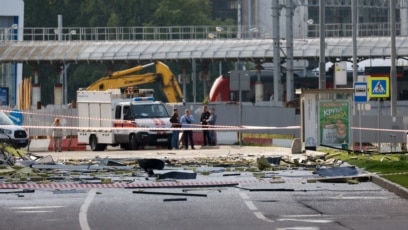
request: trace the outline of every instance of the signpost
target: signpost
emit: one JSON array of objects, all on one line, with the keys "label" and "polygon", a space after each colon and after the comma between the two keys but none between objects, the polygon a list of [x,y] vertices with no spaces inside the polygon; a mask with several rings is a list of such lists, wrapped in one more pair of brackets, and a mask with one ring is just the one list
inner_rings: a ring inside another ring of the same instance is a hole
[{"label": "signpost", "polygon": [[[368,99],[367,94],[368,96],[367,87],[367,83],[365,82],[355,82],[354,85],[354,91],[355,89],[354,96],[354,102],[358,103],[359,123],[359,127],[361,128],[361,117],[362,103],[368,102],[367,101]],[[360,150],[362,149],[361,134],[361,129],[359,131],[359,142]]]},{"label": "signpost", "polygon": [[367,102],[368,97],[367,88],[367,83],[365,82],[355,82],[354,85],[355,92],[354,93],[354,102],[363,103]]},{"label": "signpost", "polygon": [[390,94],[389,89],[390,88],[389,77],[369,77],[368,85],[369,93],[370,98],[380,98],[389,97]]},{"label": "signpost", "polygon": [[[379,130],[380,126],[380,118],[381,104],[380,100],[381,98],[385,98],[390,96],[390,81],[389,77],[369,77],[369,82],[368,80],[369,86],[368,85],[369,93],[369,97],[372,98],[377,98],[378,100],[378,112],[377,127]],[[379,131],[377,135],[378,143],[378,147],[380,151],[381,149],[380,142],[380,138]]]},{"label": "signpost", "polygon": [[[248,71],[231,71],[230,76],[230,89],[233,90],[238,90],[239,92],[239,126],[243,125],[242,124],[242,91],[249,91],[250,89],[250,76]],[[240,146],[242,145],[242,134],[240,130],[238,133]]]}]

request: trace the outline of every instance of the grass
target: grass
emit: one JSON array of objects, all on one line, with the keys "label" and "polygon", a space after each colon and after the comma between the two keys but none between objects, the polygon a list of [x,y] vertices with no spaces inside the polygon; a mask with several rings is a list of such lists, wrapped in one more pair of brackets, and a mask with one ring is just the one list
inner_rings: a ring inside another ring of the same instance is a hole
[{"label": "grass", "polygon": [[400,175],[389,175],[381,176],[384,178],[400,185],[406,188],[408,188],[408,174],[404,174]]},{"label": "grass", "polygon": [[[380,176],[400,185],[408,188],[408,155],[402,154],[388,154],[360,154],[356,155],[352,154],[348,154],[347,152],[343,152],[338,156],[336,158],[356,166],[360,168],[364,168],[366,171],[379,174]],[[389,175],[394,174],[396,175]]]}]

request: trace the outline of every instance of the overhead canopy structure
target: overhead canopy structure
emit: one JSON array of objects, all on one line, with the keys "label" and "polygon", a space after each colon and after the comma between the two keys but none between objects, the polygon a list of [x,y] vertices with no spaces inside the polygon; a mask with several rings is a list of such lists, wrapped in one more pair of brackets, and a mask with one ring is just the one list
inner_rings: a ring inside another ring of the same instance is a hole
[{"label": "overhead canopy structure", "polygon": [[[62,62],[66,63],[75,62],[116,62],[166,60],[190,60],[194,59],[201,60],[248,60],[269,61],[273,60],[273,41],[269,39],[250,39],[246,40],[220,39],[208,39],[202,40],[128,41],[9,41],[0,43],[0,63],[27,63]],[[359,58],[385,58],[390,56],[390,37],[364,37],[357,40],[357,54]],[[326,38],[326,57],[330,60],[337,58],[344,60],[352,57],[352,38]],[[294,41],[294,59],[315,59],[319,57],[320,43],[319,39],[303,39]],[[408,56],[408,39],[404,37],[396,37],[396,44],[397,54],[399,58]],[[281,58],[285,59],[286,41],[281,39]]]}]

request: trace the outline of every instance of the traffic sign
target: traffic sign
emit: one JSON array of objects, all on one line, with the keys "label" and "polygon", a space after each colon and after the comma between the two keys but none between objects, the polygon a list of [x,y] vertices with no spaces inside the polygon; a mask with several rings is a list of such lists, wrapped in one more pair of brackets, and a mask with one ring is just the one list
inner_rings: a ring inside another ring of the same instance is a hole
[{"label": "traffic sign", "polygon": [[367,102],[367,97],[368,99],[367,92],[367,83],[365,82],[355,82],[354,85],[354,102],[363,102],[363,103]]},{"label": "traffic sign", "polygon": [[18,125],[22,125],[24,120],[23,114],[18,110],[14,110],[12,111],[11,111],[9,115],[10,119],[14,122],[14,124]]},{"label": "traffic sign", "polygon": [[389,97],[390,89],[389,81],[389,77],[370,77],[368,83],[370,84],[368,85],[369,91],[369,97],[372,98],[380,98]]}]

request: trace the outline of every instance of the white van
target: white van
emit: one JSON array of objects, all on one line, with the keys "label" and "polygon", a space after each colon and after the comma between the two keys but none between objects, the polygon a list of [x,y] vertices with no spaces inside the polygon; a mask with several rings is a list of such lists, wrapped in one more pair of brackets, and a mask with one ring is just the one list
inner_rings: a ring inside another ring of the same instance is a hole
[{"label": "white van", "polygon": [[2,111],[0,111],[0,142],[9,143],[17,147],[23,148],[27,146],[29,141],[27,133],[22,127],[14,124],[7,114]]}]

